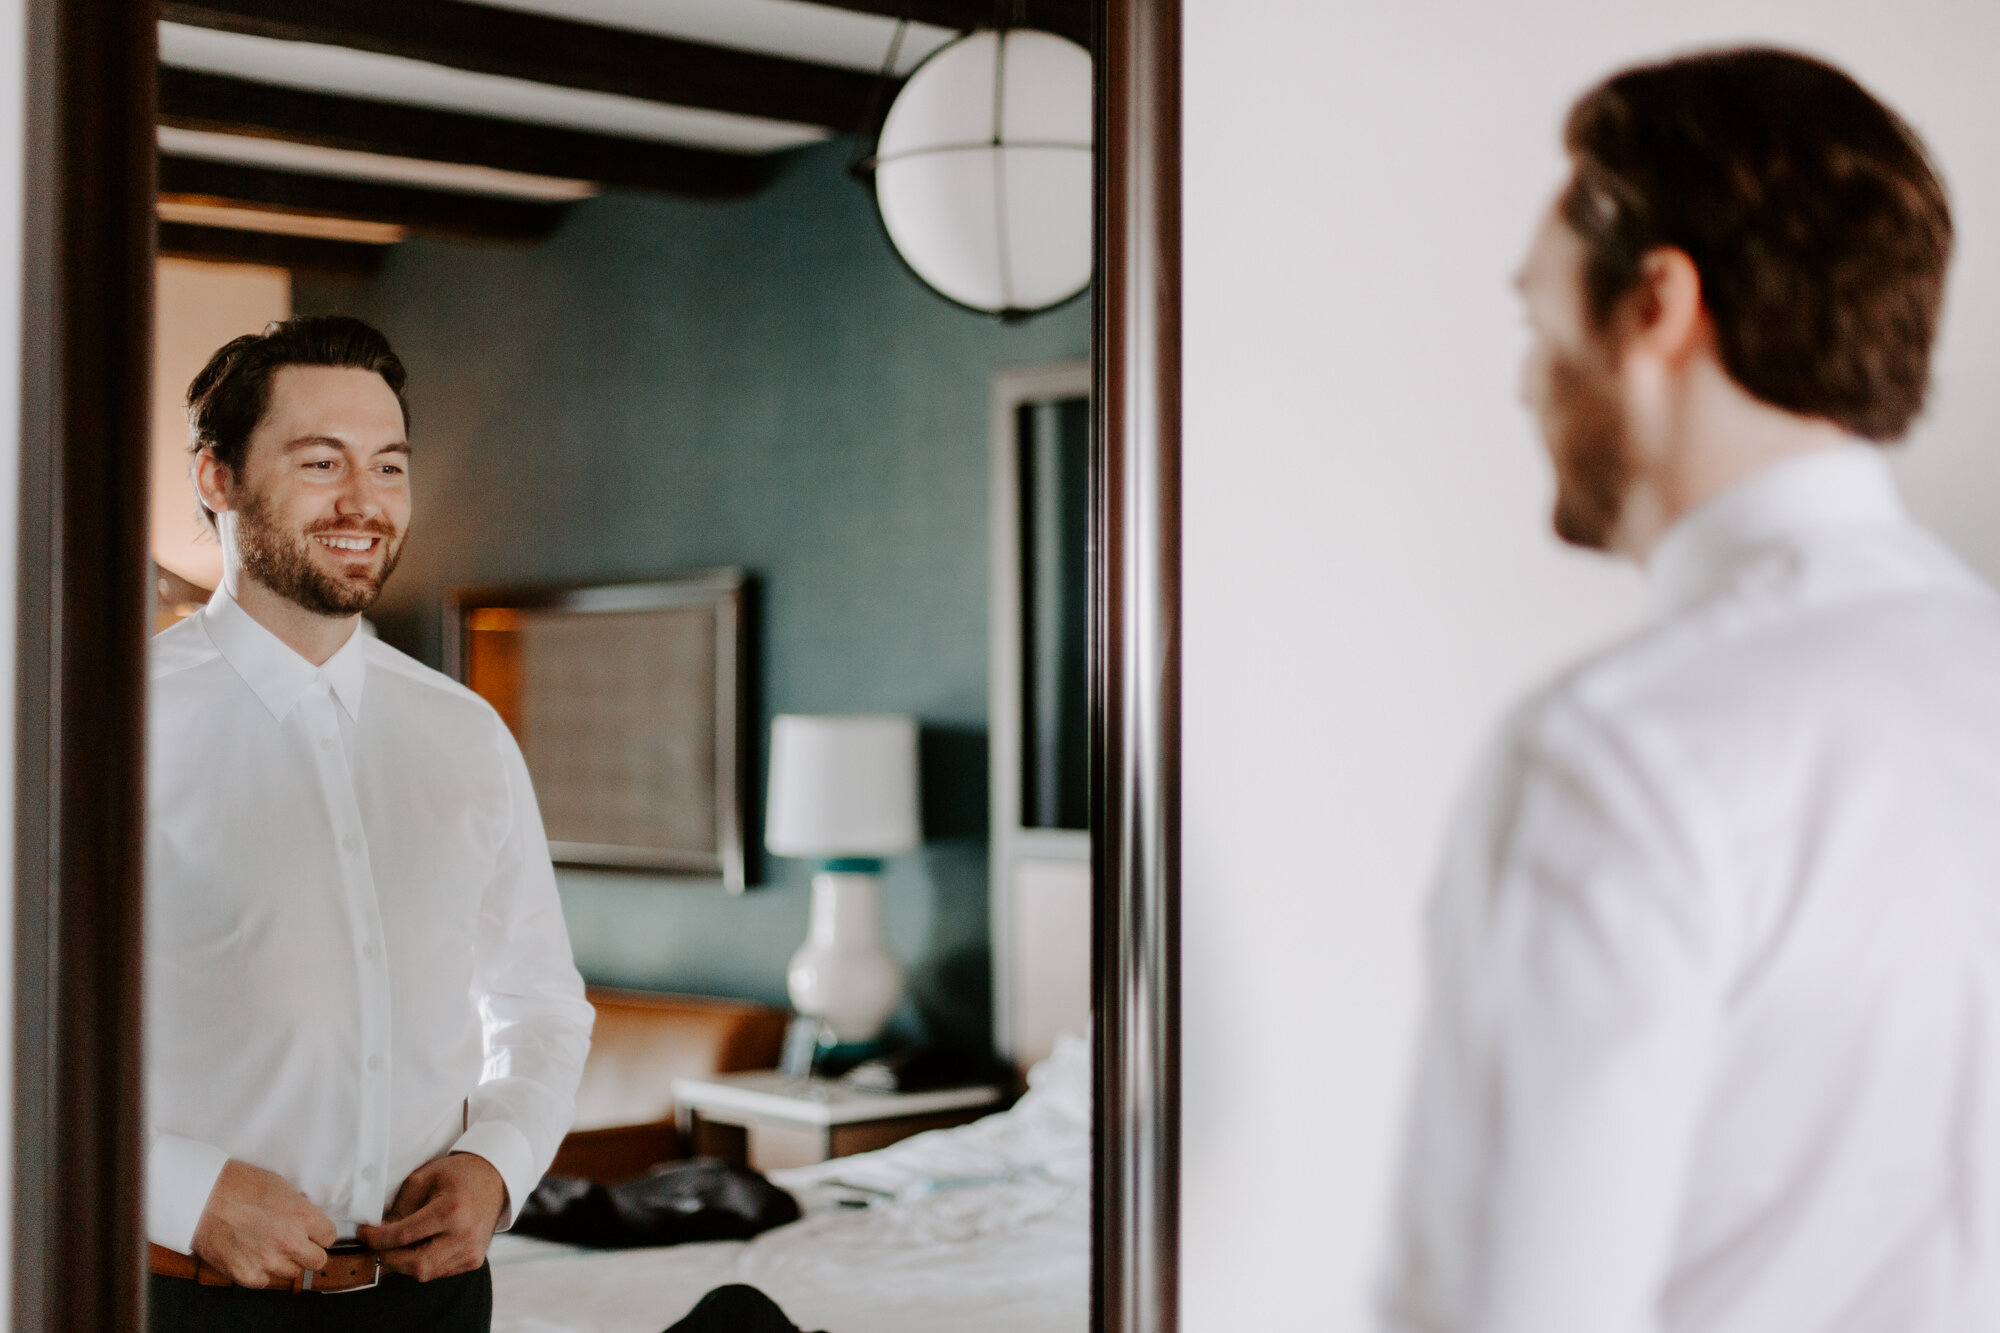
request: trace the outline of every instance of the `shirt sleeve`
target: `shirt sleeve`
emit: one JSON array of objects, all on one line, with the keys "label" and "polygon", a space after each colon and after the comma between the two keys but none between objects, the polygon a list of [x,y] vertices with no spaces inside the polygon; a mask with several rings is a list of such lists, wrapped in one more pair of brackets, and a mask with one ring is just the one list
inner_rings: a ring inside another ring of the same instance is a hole
[{"label": "shirt sleeve", "polygon": [[512,815],[483,904],[478,928],[474,982],[485,1037],[483,1079],[468,1100],[466,1129],[451,1151],[476,1153],[498,1169],[509,1194],[500,1227],[505,1228],[547,1168],[573,1118],[575,1093],[588,1049],[594,1017],[572,957],[541,818],[519,748],[504,730],[500,740]]},{"label": "shirt sleeve", "polygon": [[218,1178],[227,1161],[227,1154],[218,1147],[175,1135],[160,1133],[153,1135],[146,1162],[146,1233],[149,1241],[184,1254],[192,1253],[198,1224]]},{"label": "shirt sleeve", "polygon": [[1382,1328],[1400,1333],[1658,1333],[1664,1281],[1680,1216],[1694,1127],[1707,1087],[1720,1002],[1713,843],[1689,809],[1693,796],[1657,752],[1612,732],[1572,704],[1536,708],[1501,746],[1450,845],[1429,922],[1429,995],[1382,1301]]}]

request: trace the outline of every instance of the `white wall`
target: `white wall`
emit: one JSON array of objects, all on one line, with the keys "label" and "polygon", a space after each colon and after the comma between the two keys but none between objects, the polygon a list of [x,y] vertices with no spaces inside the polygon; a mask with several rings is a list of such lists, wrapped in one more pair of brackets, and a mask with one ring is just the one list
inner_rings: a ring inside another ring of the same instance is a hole
[{"label": "white wall", "polygon": [[1962,236],[1932,413],[1911,443],[1904,473],[1914,503],[1990,575],[2000,579],[2000,373],[2000,6],[1968,0],[1685,0],[1667,7],[1580,0],[1413,0],[1368,6],[1308,0],[1186,0],[1186,452],[1184,1292],[1187,1329],[1364,1328],[1365,1288],[1379,1239],[1417,999],[1419,908],[1445,807],[1477,745],[1506,702],[1558,664],[1629,625],[1642,609],[1634,574],[1560,549],[1545,532],[1549,474],[1512,391],[1523,340],[1508,281],[1538,212],[1560,180],[1559,119],[1572,97],[1616,65],[1690,46],[1764,38],[1816,51],[1844,64],[1906,114],[1928,138],[1953,188]]},{"label": "white wall", "polygon": [[221,581],[221,551],[200,516],[188,477],[188,430],[185,408],[186,387],[218,348],[239,334],[260,332],[267,322],[287,318],[291,312],[291,278],[285,269],[161,258],[156,271],[150,518],[150,547],[155,561],[177,574],[211,590]]}]

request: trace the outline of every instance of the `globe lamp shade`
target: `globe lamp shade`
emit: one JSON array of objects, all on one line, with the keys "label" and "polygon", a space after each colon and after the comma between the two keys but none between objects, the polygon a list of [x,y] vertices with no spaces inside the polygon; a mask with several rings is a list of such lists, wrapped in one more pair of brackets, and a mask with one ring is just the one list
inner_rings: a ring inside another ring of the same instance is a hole
[{"label": "globe lamp shade", "polygon": [[874,185],[884,226],[899,255],[925,283],[950,300],[982,312],[1017,317],[1072,299],[1088,285],[1092,266],[1092,73],[1089,53],[1056,35],[1029,29],[977,30],[936,52],[908,78],[885,119],[874,160]]}]

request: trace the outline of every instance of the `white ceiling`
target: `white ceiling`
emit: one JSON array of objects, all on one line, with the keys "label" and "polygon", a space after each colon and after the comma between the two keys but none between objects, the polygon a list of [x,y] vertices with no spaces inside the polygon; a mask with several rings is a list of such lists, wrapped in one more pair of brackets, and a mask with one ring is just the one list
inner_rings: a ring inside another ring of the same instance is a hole
[{"label": "white ceiling", "polygon": [[[826,139],[832,132],[822,127],[558,87],[329,45],[284,41],[172,23],[159,24],[161,64],[285,87],[463,112],[740,153],[768,153]],[[874,73],[895,48],[894,72],[904,74],[957,35],[951,30],[795,0],[473,0],[478,3]],[[164,128],[158,130],[161,149],[182,155],[321,174],[552,201],[585,197],[597,189],[586,182],[306,145],[269,138]]]},{"label": "white ceiling", "polygon": [[160,62],[168,66],[235,76],[261,83],[423,106],[737,152],[760,153],[798,146],[829,137],[823,128],[711,110],[677,107],[628,97],[557,87],[340,47],[279,40],[170,23],[160,23]]},{"label": "white ceiling", "polygon": [[384,245],[397,243],[407,238],[407,228],[398,224],[249,208],[231,204],[217,204],[162,197],[155,206],[161,221],[301,237]]},{"label": "white ceiling", "polygon": [[[882,67],[899,21],[795,0],[475,0],[493,6],[636,30],[710,44],[783,56],[874,73]],[[948,29],[912,22],[900,49],[896,73],[905,73],[957,34]]]},{"label": "white ceiling", "polygon": [[163,126],[156,129],[159,149],[175,155],[328,176],[377,181],[473,193],[560,202],[589,198],[599,192],[595,183],[500,170],[487,167],[413,159],[249,136],[195,131]]}]

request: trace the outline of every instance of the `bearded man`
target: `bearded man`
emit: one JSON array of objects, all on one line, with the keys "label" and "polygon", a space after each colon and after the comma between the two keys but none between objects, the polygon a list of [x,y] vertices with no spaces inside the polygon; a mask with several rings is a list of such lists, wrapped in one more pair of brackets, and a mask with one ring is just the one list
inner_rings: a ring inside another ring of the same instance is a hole
[{"label": "bearded man", "polygon": [[1953,1333],[2000,1328],[2000,600],[1903,511],[1881,449],[1904,434],[1921,407],[1953,234],[1944,191],[1914,132],[1841,71],[1787,52],[1739,49],[1621,72],[1579,100],[1565,126],[1572,171],[1518,276],[1532,341],[1523,384],[1555,463],[1559,536],[1643,564],[1656,610],[1650,626],[1564,675],[1514,714],[1463,804],[1428,922],[1431,982],[1381,1325],[1405,1333]]},{"label": "bearded man", "polygon": [[397,563],[412,510],[403,368],[380,333],[353,319],[300,316],[223,346],[188,389],[195,489],[226,554],[224,581],[204,610],[156,637],[151,646],[147,943],[150,1317],[153,1330],[486,1330],[491,1318],[486,1247],[543,1173],[569,1123],[592,1020],[570,952],[540,818],[521,755],[497,713],[469,691],[377,641],[360,623]]}]

